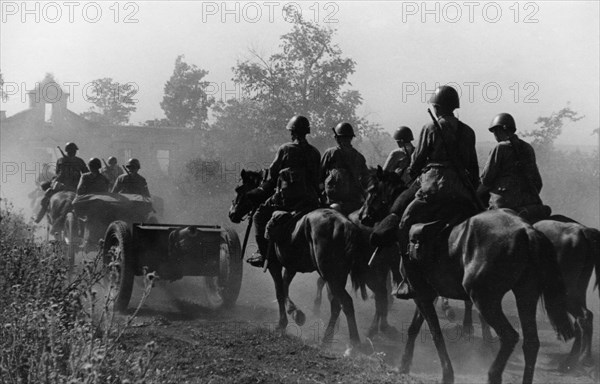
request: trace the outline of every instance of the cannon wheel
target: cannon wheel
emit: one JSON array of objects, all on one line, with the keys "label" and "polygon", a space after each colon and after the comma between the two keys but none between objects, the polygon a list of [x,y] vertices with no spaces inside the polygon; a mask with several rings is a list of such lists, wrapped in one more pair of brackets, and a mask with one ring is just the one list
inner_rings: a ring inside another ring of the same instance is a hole
[{"label": "cannon wheel", "polygon": [[225,228],[221,233],[222,242],[220,252],[220,272],[215,282],[222,301],[221,308],[229,308],[234,305],[239,295],[243,273],[243,262],[241,258],[241,244],[237,232],[231,228]]},{"label": "cannon wheel", "polygon": [[114,302],[114,311],[122,312],[127,309],[132,293],[135,271],[135,267],[133,255],[133,251],[132,236],[127,224],[123,221],[115,221],[110,224],[106,232],[103,248],[103,261],[108,270],[108,277],[111,288],[108,290],[114,293],[111,298]]},{"label": "cannon wheel", "polygon": [[67,251],[67,259],[68,263],[69,271],[73,271],[75,263],[75,256],[77,249],[78,245],[78,241],[76,240],[78,236],[77,231],[77,224],[75,215],[73,212],[69,212],[66,216],[65,221],[64,242],[65,240]]}]

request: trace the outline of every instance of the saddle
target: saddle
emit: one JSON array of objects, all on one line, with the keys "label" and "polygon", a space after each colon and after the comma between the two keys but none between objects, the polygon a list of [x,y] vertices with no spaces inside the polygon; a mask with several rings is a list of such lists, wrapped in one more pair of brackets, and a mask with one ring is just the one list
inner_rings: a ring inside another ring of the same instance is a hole
[{"label": "saddle", "polygon": [[297,223],[306,212],[303,211],[299,212],[275,211],[266,226],[265,234],[265,238],[271,242],[284,243],[288,243],[291,241],[292,233]]},{"label": "saddle", "polygon": [[409,232],[409,256],[411,260],[426,262],[434,262],[439,254],[442,254],[441,248],[447,240],[450,233],[454,226],[463,221],[463,216],[450,219],[444,219],[426,223],[420,223],[412,225]]}]

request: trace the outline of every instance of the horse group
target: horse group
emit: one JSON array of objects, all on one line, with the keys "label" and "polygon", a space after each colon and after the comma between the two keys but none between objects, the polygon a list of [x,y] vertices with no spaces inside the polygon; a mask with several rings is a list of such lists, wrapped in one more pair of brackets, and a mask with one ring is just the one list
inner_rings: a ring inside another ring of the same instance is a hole
[{"label": "horse group", "polygon": [[[585,227],[565,217],[558,217],[531,225],[509,210],[486,211],[465,219],[448,230],[445,238],[435,244],[436,258],[404,262],[405,273],[416,293],[414,300],[417,305],[409,331],[400,371],[408,373],[412,360],[416,337],[424,321],[428,323],[442,366],[444,383],[454,383],[454,374],[434,306],[434,300],[439,296],[462,300],[477,307],[481,317],[499,336],[500,348],[488,372],[488,382],[501,383],[503,371],[519,337],[502,310],[501,300],[509,290],[514,293],[524,338],[523,347],[525,363],[523,383],[532,383],[539,346],[536,319],[537,301],[542,297],[550,321],[559,336],[565,340],[576,337],[567,361],[591,360],[592,313],[586,308],[585,294],[593,268],[600,276],[599,231]],[[330,293],[331,313],[323,341],[330,341],[341,309],[347,317],[351,344],[355,347],[360,344],[352,299],[344,287],[349,274],[355,289],[360,289],[364,299],[366,285],[375,293],[376,313],[368,335],[393,329],[387,322],[389,293],[386,284],[394,253],[399,251],[395,243],[379,247],[376,262],[369,262],[376,248],[371,243],[377,229],[361,224],[361,218],[368,217],[380,221],[386,216],[395,199],[405,188],[394,172],[385,172],[379,169],[372,171],[367,200],[361,210],[346,216],[332,209],[322,208],[306,214],[296,223],[290,241],[283,243],[274,242],[267,267],[274,281],[279,309],[279,328],[286,329],[288,312],[300,326],[306,318],[289,298],[289,286],[296,273],[317,271],[326,284]],[[236,197],[229,212],[230,219],[237,224],[257,208],[246,196],[247,192],[257,187],[262,179],[262,172],[241,171],[242,184],[236,188]],[[569,312],[575,319],[574,327],[568,316]]]}]

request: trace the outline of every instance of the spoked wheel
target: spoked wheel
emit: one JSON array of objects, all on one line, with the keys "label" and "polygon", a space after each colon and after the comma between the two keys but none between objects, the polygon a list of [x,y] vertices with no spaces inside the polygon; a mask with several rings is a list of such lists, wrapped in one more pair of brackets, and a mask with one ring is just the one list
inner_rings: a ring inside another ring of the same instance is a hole
[{"label": "spoked wheel", "polygon": [[110,224],[106,232],[105,239],[103,246],[103,260],[107,273],[105,285],[109,295],[108,299],[114,302],[113,306],[115,311],[122,312],[127,309],[132,293],[135,271],[135,266],[133,257],[132,236],[127,224],[123,221],[116,221]]},{"label": "spoked wheel", "polygon": [[69,271],[73,272],[75,264],[75,256],[79,246],[79,242],[76,219],[74,212],[69,212],[66,217],[65,222],[65,227],[64,240],[66,244],[68,267],[69,265]]},{"label": "spoked wheel", "polygon": [[241,246],[239,238],[236,231],[230,228],[225,228],[221,233],[220,258],[220,269],[218,277],[207,278],[207,289],[218,297],[218,301],[217,308],[229,308],[234,305],[239,295],[243,273],[243,262],[241,259]]}]

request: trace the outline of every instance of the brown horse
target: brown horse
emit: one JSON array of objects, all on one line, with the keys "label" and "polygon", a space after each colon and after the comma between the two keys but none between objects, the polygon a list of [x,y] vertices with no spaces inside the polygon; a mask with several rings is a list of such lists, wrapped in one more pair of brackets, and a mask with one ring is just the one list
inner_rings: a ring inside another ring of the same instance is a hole
[{"label": "brown horse", "polygon": [[75,193],[70,191],[59,191],[51,196],[50,199],[46,217],[50,226],[50,233],[54,236],[56,240],[65,240],[62,238],[64,230],[67,214],[73,211],[72,203],[75,197]]},{"label": "brown horse", "polygon": [[[325,281],[331,294],[331,315],[322,342],[328,342],[332,340],[335,325],[342,309],[347,319],[351,344],[356,347],[360,342],[352,298],[345,289],[347,278],[349,273],[355,289],[360,289],[365,297],[365,268],[367,261],[356,240],[360,235],[356,226],[340,213],[331,209],[319,209],[306,214],[296,223],[290,241],[284,243],[274,242],[274,253],[268,261],[268,269],[274,281],[279,309],[279,328],[285,330],[288,323],[286,312],[291,314],[298,325],[303,325],[306,317],[289,298],[289,286],[296,273],[317,272]],[[242,184],[236,188],[236,195],[229,212],[230,221],[240,223],[246,215],[255,210],[256,206],[246,197],[247,192],[257,187],[262,179],[261,173],[241,171]]]},{"label": "brown horse", "polygon": [[[560,273],[553,247],[548,239],[526,222],[508,210],[496,210],[481,213],[466,219],[453,227],[443,239],[432,244],[434,256],[408,260],[405,264],[406,275],[415,292],[415,302],[418,308],[408,331],[409,335],[402,361],[401,371],[408,373],[413,357],[415,341],[424,320],[429,324],[442,366],[444,383],[454,383],[454,375],[433,303],[437,295],[460,300],[470,300],[475,304],[482,316],[498,335],[500,340],[500,348],[488,372],[488,383],[501,383],[503,370],[519,338],[518,334],[509,322],[502,309],[501,300],[508,291],[513,291],[524,336],[523,348],[525,363],[523,383],[528,384],[532,382],[539,346],[536,319],[536,305],[541,295],[550,320],[558,335],[566,340],[573,336],[573,327],[567,315],[565,286]],[[369,186],[369,196],[363,207],[362,215],[374,217],[371,211],[371,204],[378,210],[385,213],[394,197],[387,193],[392,190],[385,172],[379,170],[377,179]],[[381,202],[386,202],[387,207],[381,207]]]},{"label": "brown horse", "polygon": [[[571,350],[567,357],[560,365],[560,370],[565,371],[570,369],[576,364],[593,365],[592,353],[593,313],[587,308],[586,299],[586,293],[593,270],[596,269],[596,288],[600,277],[600,232],[596,229],[587,227],[559,214],[533,224],[534,228],[544,234],[553,244],[561,274],[566,285],[567,299],[566,308],[575,320],[575,339]],[[485,339],[491,339],[491,333],[483,318],[481,324]],[[468,301],[465,304],[465,315],[471,316],[472,303]],[[465,316],[464,323],[468,322]]]}]

